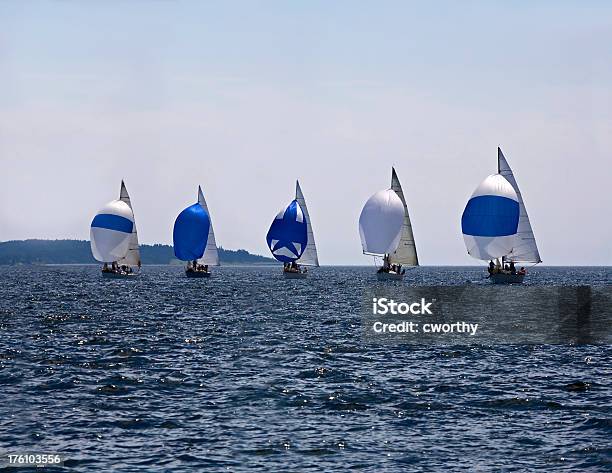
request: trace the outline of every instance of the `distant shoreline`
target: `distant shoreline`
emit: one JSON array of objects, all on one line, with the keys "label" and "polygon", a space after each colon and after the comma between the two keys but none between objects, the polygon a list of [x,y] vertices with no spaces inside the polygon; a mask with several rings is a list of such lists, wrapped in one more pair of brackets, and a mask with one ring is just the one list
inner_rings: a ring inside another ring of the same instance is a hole
[{"label": "distant shoreline", "polygon": [[[100,264],[92,256],[89,241],[68,239],[57,240],[29,239],[27,240],[15,240],[0,242],[0,266],[31,265],[67,265]],[[152,265],[183,265],[184,263],[175,258],[173,246],[160,244],[148,245],[140,245],[141,258],[143,266]],[[250,253],[244,249],[232,250],[221,248],[218,248],[220,263],[224,265],[272,265],[279,264],[274,259]]]},{"label": "distant shoreline", "polygon": [[[4,264],[0,264],[0,267],[4,266],[7,267],[25,267],[34,266],[38,267],[43,266],[47,267],[54,266],[90,266],[97,267],[103,264],[98,262],[96,263],[26,263]],[[224,267],[232,267],[245,266],[254,267],[252,266],[261,267],[278,267],[281,263],[269,263],[266,262],[262,263],[224,263],[219,266]],[[183,265],[172,263],[152,263],[148,264],[143,264],[142,267],[152,267],[165,266],[181,268]]]},{"label": "distant shoreline", "polygon": [[[99,265],[94,259],[91,253],[89,240],[62,239],[58,240],[28,239],[26,240],[13,240],[0,242],[0,266],[37,265]],[[219,247],[220,262],[222,266],[277,266],[281,264],[274,259],[250,253],[245,250],[227,250]],[[142,266],[165,265],[174,265],[181,266],[185,264],[175,258],[172,245],[154,244],[152,245],[141,245]],[[557,265],[541,264],[534,267],[527,267],[527,271],[535,271],[539,268],[551,267],[556,268],[572,267],[577,268],[612,268],[612,265]],[[421,267],[447,268],[472,268],[479,267],[486,268],[486,263],[479,263],[456,265],[441,264],[421,265]],[[324,264],[323,267],[376,267],[371,264]],[[356,260],[362,255],[355,255]]]}]

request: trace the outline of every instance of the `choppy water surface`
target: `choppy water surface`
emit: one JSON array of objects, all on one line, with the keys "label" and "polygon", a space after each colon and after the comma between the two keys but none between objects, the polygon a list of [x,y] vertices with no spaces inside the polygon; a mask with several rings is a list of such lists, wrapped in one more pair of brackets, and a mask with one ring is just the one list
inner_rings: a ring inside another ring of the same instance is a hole
[{"label": "choppy water surface", "polygon": [[[142,276],[133,281],[101,279],[97,266],[1,268],[0,333],[0,452],[60,452],[67,456],[66,466],[79,471],[195,470],[325,471],[359,469],[366,471],[498,470],[507,471],[547,469],[575,471],[609,471],[612,464],[612,347],[608,345],[380,345],[362,341],[360,311],[364,291],[375,283],[371,268],[319,268],[304,281],[284,280],[277,267],[219,268],[209,280],[186,279],[179,267],[145,267]],[[611,285],[612,271],[604,268],[537,268],[530,274],[529,285]],[[483,283],[481,269],[451,268],[418,268],[403,283],[419,285]]]}]

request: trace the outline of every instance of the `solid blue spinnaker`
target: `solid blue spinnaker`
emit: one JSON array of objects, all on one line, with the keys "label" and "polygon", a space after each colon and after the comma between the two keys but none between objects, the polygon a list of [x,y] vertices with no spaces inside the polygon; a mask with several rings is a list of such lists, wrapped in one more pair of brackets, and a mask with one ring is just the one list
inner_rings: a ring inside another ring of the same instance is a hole
[{"label": "solid blue spinnaker", "polygon": [[208,214],[199,203],[195,203],[181,212],[175,221],[173,234],[174,252],[176,257],[183,261],[191,261],[196,260],[202,257],[206,248],[210,225],[210,219]]}]

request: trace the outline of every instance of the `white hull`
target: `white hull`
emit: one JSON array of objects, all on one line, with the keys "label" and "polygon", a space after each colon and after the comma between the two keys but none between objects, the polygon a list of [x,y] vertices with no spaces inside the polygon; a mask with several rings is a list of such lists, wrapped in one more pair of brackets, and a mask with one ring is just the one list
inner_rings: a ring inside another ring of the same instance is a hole
[{"label": "white hull", "polygon": [[102,276],[103,278],[116,279],[128,279],[136,277],[140,274],[138,273],[134,273],[126,274],[110,272],[102,272]]},{"label": "white hull", "polygon": [[393,273],[385,272],[378,272],[377,275],[377,279],[380,281],[386,281],[388,280],[399,281],[403,280],[404,276],[404,274]]},{"label": "white hull", "polygon": [[286,279],[304,279],[308,276],[306,272],[290,272],[284,271],[283,274]]},{"label": "white hull", "polygon": [[509,284],[516,283],[518,284],[523,283],[524,277],[525,279],[525,274],[510,274],[499,273],[495,274],[491,274],[490,279],[496,284]]}]

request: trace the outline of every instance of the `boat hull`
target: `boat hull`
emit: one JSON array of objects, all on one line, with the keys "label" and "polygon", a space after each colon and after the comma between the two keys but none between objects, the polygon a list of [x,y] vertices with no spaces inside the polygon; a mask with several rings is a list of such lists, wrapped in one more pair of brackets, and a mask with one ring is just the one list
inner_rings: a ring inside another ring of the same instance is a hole
[{"label": "boat hull", "polygon": [[379,272],[378,274],[377,272],[377,277],[378,281],[386,281],[390,280],[393,281],[399,281],[403,280],[404,276],[404,274],[393,273],[383,272]]},{"label": "boat hull", "polygon": [[289,279],[304,279],[308,276],[306,272],[283,272],[284,278]]},{"label": "boat hull", "polygon": [[108,279],[129,279],[137,277],[139,273],[122,274],[118,273],[108,272],[102,272],[102,277]]},{"label": "boat hull", "polygon": [[206,278],[211,276],[211,273],[206,271],[186,271],[185,273],[187,278]]},{"label": "boat hull", "polygon": [[490,274],[490,278],[494,284],[518,284],[523,283],[524,277],[525,279],[525,274],[510,274],[499,273],[495,274]]}]

